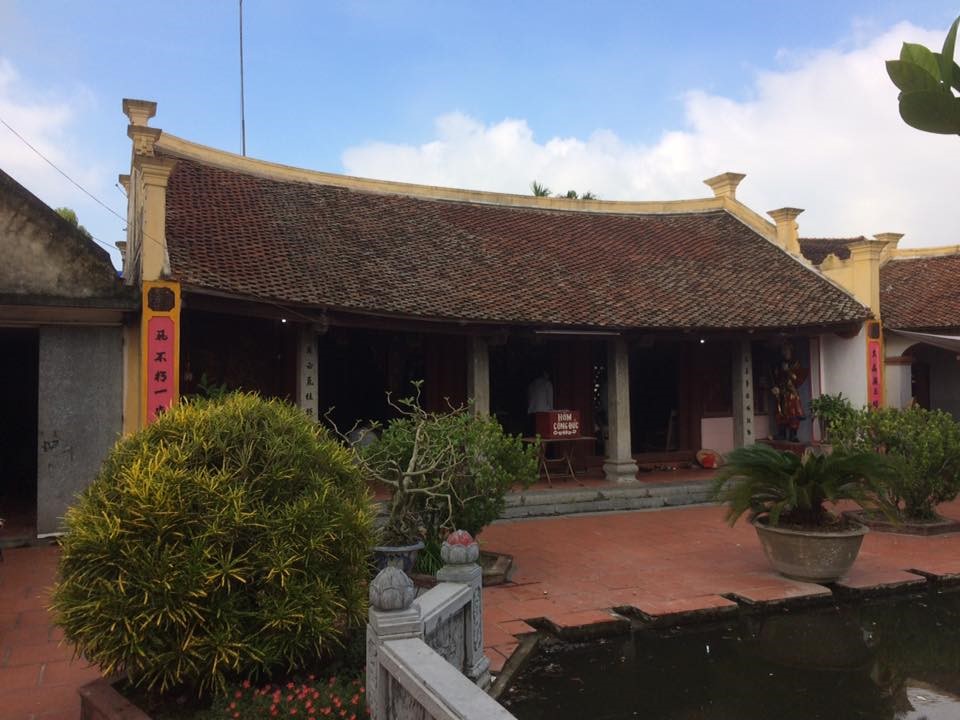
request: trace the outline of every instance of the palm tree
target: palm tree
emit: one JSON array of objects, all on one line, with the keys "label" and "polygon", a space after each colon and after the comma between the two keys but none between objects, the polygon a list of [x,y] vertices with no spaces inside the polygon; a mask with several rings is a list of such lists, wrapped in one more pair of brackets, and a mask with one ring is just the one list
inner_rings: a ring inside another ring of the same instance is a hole
[{"label": "palm tree", "polygon": [[536,197],[549,197],[551,194],[551,190],[546,186],[535,180],[533,180],[530,186],[532,194]]},{"label": "palm tree", "polygon": [[[574,190],[569,190],[564,194],[555,194],[554,197],[569,199],[592,200],[597,200],[600,198],[590,190],[581,194]],[[551,197],[551,191],[548,187],[534,180],[530,186],[533,195],[537,197]]]}]

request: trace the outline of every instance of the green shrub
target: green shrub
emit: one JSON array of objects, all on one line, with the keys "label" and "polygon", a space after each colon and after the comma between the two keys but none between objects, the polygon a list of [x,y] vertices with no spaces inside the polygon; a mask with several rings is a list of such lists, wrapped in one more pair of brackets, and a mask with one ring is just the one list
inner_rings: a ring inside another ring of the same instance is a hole
[{"label": "green shrub", "polygon": [[833,426],[841,422],[856,412],[849,400],[844,398],[842,392],[835,395],[824,394],[812,399],[810,403],[811,412],[819,420],[823,441],[829,441],[832,437]]},{"label": "green shrub", "polygon": [[119,442],[109,454],[97,478],[67,513],[58,582],[52,598],[58,624],[78,652],[108,675],[125,671],[133,684],[152,689],[190,687],[199,692],[224,689],[230,680],[260,677],[309,665],[336,649],[346,631],[363,622],[373,515],[367,488],[348,451],[292,405],[235,392],[219,400],[200,399],[179,403],[142,431]]},{"label": "green shrub", "polygon": [[438,550],[443,536],[452,529],[463,529],[475,535],[504,511],[506,493],[515,483],[525,487],[536,480],[538,472],[537,447],[523,443],[520,437],[506,435],[496,418],[476,415],[464,407],[440,413],[430,413],[420,408],[417,396],[398,401],[395,407],[401,415],[385,427],[378,442],[357,449],[361,465],[371,477],[389,486],[393,493],[384,541],[390,544],[404,544],[421,538]]},{"label": "green shrub", "polygon": [[894,408],[866,409],[853,412],[832,427],[834,443],[840,449],[852,450],[856,449],[875,450],[885,453],[897,462],[899,471],[893,480],[888,483],[886,491],[891,503],[901,508],[902,518],[910,520],[931,520],[937,517],[935,509],[938,504],[954,499],[960,490],[960,426],[947,412],[912,407],[904,410]]}]

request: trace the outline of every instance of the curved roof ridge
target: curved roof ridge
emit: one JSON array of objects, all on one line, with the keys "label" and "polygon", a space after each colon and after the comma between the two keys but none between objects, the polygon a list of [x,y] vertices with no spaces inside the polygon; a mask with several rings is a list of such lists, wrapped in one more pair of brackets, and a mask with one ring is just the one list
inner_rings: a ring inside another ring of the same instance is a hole
[{"label": "curved roof ridge", "polygon": [[297,182],[337,187],[379,194],[402,195],[423,199],[448,200],[483,204],[587,213],[637,214],[671,214],[728,209],[722,198],[712,197],[658,201],[588,200],[559,197],[544,197],[374,179],[300,168],[288,165],[247,157],[197,143],[163,132],[156,143],[156,149],[166,156],[191,160],[224,170],[239,172],[278,181]]}]

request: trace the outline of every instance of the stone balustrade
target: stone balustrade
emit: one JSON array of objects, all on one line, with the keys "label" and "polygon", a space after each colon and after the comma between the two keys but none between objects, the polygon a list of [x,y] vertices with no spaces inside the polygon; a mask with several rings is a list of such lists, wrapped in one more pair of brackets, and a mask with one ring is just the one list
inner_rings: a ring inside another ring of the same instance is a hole
[{"label": "stone balustrade", "polygon": [[457,531],[448,538],[441,550],[444,567],[437,573],[438,584],[418,597],[411,579],[398,568],[388,567],[379,573],[370,585],[370,606],[367,630],[367,701],[373,720],[508,720],[514,717],[485,692],[490,682],[489,661],[483,654],[482,571],[477,563],[479,548],[467,532]]}]

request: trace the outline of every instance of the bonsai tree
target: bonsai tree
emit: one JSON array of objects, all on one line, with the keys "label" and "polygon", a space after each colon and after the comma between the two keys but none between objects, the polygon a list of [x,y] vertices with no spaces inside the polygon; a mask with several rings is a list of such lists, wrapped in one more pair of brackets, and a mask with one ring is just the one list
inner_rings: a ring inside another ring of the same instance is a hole
[{"label": "bonsai tree", "polygon": [[864,408],[841,419],[833,428],[834,446],[843,451],[876,451],[886,454],[896,465],[897,471],[887,478],[883,491],[889,506],[893,508],[902,520],[924,522],[938,519],[935,506],[957,497],[960,487],[960,425],[945,411],[912,407],[907,409],[885,408],[876,409]]},{"label": "bonsai tree", "polygon": [[841,522],[825,505],[849,499],[866,508],[883,510],[882,483],[889,480],[895,469],[885,457],[873,452],[863,452],[820,454],[809,453],[802,455],[776,450],[763,443],[734,450],[726,456],[726,462],[714,476],[713,497],[727,504],[726,518],[731,526],[745,513],[749,512],[751,520],[758,519],[771,526],[786,525],[797,528],[814,530],[835,527]]},{"label": "bonsai tree", "polygon": [[426,544],[418,567],[430,572],[440,566],[439,549],[445,535],[457,528],[475,535],[502,513],[505,505],[505,494],[515,483],[525,487],[536,480],[538,471],[536,446],[523,444],[520,437],[505,434],[495,418],[475,415],[466,407],[454,407],[444,412],[432,413],[422,409],[419,400],[419,383],[415,383],[416,393],[413,397],[388,401],[399,416],[383,427],[378,442],[354,445],[358,463],[368,478],[388,486],[392,492],[387,523],[384,528],[381,542],[386,545],[406,545],[421,539]]},{"label": "bonsai tree", "polygon": [[901,117],[910,126],[923,131],[941,134],[960,134],[960,99],[954,92],[960,92],[960,68],[953,59],[960,16],[949,29],[940,53],[936,53],[919,44],[903,43],[899,59],[886,62],[887,72],[893,82],[901,91],[898,97]]},{"label": "bonsai tree", "polygon": [[223,691],[229,682],[305,668],[339,649],[345,634],[365,621],[369,550],[373,539],[373,510],[367,488],[348,451],[295,406],[249,394],[233,393],[219,400],[201,399],[180,402],[143,430],[120,441],[108,455],[98,476],[68,511],[53,607],[66,638],[86,660],[99,666],[106,676],[124,672],[134,684],[161,691],[185,688],[198,692]]}]

